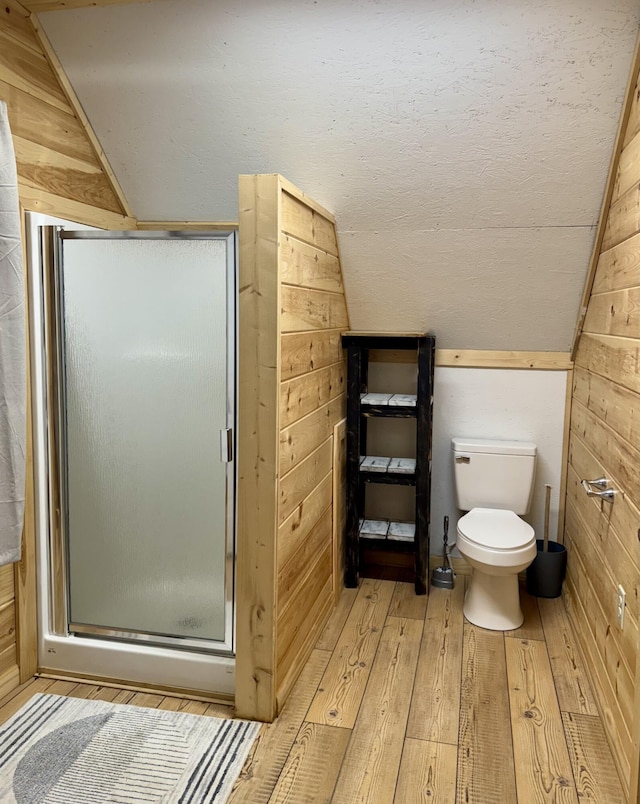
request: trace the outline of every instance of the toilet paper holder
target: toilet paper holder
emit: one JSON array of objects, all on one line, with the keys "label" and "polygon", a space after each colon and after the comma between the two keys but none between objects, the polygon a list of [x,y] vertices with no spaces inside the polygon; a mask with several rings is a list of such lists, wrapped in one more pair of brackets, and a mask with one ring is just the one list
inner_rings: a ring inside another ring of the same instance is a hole
[{"label": "toilet paper holder", "polygon": [[[606,488],[609,482],[607,478],[602,477],[594,480],[581,479],[581,484],[589,497],[597,497],[611,503],[613,503],[616,490]],[[600,490],[595,491],[593,487]]]}]

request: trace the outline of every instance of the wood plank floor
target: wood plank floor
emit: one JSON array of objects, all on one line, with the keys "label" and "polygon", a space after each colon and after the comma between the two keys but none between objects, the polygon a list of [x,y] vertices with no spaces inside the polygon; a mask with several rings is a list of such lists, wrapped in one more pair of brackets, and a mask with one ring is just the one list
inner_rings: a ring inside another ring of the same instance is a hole
[{"label": "wood plank floor", "polygon": [[[347,589],[276,723],[263,727],[231,796],[232,804],[299,804],[310,802],[390,804],[534,804],[588,801],[604,804],[623,804],[624,798],[589,685],[582,669],[561,600],[537,600],[522,593],[525,622],[518,631],[490,632],[468,624],[462,616],[464,578],[459,576],[456,590],[433,589],[429,598],[415,598],[410,585],[366,578],[357,591]],[[190,712],[207,716],[232,717],[232,708],[206,702],[67,681],[40,679],[29,683],[0,704],[0,723],[7,719],[37,691]]]}]

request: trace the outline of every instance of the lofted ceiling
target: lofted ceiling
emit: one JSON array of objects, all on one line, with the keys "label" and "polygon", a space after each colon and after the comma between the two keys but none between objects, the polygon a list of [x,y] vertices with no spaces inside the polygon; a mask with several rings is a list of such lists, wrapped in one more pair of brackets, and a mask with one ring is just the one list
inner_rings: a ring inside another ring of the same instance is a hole
[{"label": "lofted ceiling", "polygon": [[569,350],[640,18],[638,0],[342,0],[166,0],[41,14],[40,19],[78,95],[137,218],[159,220],[237,219],[237,175],[280,172],[336,214],[352,328],[432,329],[443,348],[542,350]]}]

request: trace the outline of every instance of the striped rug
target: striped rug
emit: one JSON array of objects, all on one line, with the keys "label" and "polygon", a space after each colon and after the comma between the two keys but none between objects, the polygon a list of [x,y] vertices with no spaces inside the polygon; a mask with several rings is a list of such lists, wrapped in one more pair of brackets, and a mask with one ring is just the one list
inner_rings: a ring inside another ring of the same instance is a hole
[{"label": "striped rug", "polygon": [[44,694],[37,694],[0,729],[0,801],[4,804],[142,804],[149,802],[192,804],[211,804],[226,801],[260,727],[258,723],[209,717]]}]

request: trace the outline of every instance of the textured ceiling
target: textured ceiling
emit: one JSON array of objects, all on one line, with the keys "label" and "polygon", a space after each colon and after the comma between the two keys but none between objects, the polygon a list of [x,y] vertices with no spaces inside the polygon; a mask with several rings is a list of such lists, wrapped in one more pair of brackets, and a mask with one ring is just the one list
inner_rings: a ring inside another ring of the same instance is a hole
[{"label": "textured ceiling", "polygon": [[41,20],[105,150],[136,216],[143,219],[236,219],[238,173],[280,172],[333,211],[337,218],[352,327],[433,330],[444,348],[567,350],[570,345],[640,17],[638,0],[255,0],[166,0],[154,3],[42,14]]}]

